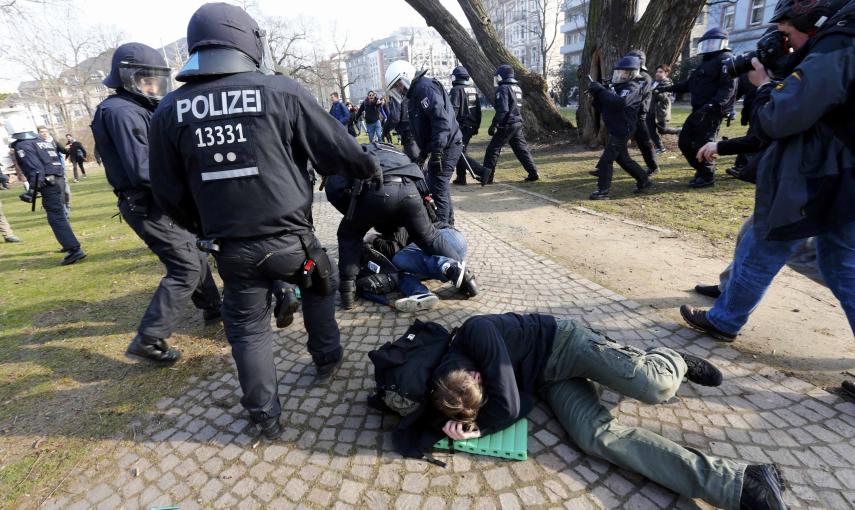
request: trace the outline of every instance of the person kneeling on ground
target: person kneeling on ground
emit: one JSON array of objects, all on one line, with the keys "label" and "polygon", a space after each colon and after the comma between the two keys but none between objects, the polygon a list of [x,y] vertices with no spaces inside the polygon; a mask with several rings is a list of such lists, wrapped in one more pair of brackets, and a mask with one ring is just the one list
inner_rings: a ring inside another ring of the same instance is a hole
[{"label": "person kneeling on ground", "polygon": [[715,387],[721,384],[722,373],[706,360],[664,347],[644,351],[617,343],[577,321],[536,314],[509,314],[470,317],[460,328],[434,374],[433,404],[447,419],[442,430],[450,439],[461,440],[475,438],[504,429],[529,413],[534,406],[535,390],[544,398],[573,442],[585,452],[642,475],[686,497],[699,498],[724,509],[783,509],[784,478],[776,464],[746,465],[686,448],[648,430],[620,425],[599,400],[596,382],[616,392],[649,404],[658,404],[674,397],[684,377],[696,384]]}]

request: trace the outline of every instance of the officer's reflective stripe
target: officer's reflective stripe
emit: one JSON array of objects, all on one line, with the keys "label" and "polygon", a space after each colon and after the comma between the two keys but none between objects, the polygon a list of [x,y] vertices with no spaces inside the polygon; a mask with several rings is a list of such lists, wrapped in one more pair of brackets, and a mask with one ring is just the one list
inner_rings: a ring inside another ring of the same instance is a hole
[{"label": "officer's reflective stripe", "polygon": [[246,167],[248,168],[243,168],[228,170],[201,173],[202,181],[224,180],[257,175],[259,174],[258,167]]}]

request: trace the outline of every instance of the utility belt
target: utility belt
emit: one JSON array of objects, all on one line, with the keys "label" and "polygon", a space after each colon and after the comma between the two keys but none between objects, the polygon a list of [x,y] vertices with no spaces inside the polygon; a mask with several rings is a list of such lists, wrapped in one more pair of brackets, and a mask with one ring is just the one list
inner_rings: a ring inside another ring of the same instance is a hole
[{"label": "utility belt", "polygon": [[119,200],[119,204],[125,201],[131,214],[144,218],[148,217],[149,212],[151,208],[152,198],[151,193],[147,190],[134,189],[130,190],[124,190],[115,192]]},{"label": "utility belt", "polygon": [[383,184],[407,184],[413,182],[413,180],[409,178],[400,176],[384,176]]}]

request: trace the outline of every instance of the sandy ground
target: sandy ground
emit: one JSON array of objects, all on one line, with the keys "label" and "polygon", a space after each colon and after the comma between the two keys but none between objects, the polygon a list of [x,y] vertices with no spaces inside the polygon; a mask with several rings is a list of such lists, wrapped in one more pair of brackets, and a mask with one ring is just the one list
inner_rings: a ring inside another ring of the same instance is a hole
[{"label": "sandy ground", "polygon": [[[506,185],[495,185],[483,188],[471,184],[453,189],[455,206],[496,227],[496,232],[554,259],[577,273],[659,312],[663,316],[683,325],[678,306],[686,303],[704,307],[711,307],[714,301],[691,291],[697,283],[718,283],[718,274],[729,262],[730,252],[703,239],[627,222],[619,218],[586,213],[567,205],[560,206]],[[835,392],[848,372],[855,376],[855,341],[842,309],[829,290],[786,268],[779,276],[733,346],[763,362]]]}]

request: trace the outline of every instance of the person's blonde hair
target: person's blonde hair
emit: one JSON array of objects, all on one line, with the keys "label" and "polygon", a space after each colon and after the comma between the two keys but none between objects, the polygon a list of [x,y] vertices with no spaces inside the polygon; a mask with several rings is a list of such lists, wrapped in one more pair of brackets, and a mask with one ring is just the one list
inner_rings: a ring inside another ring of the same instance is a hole
[{"label": "person's blonde hair", "polygon": [[459,368],[441,376],[437,381],[436,387],[431,396],[434,406],[449,419],[467,424],[474,424],[479,410],[486,402],[481,383],[474,378],[470,372]]}]

